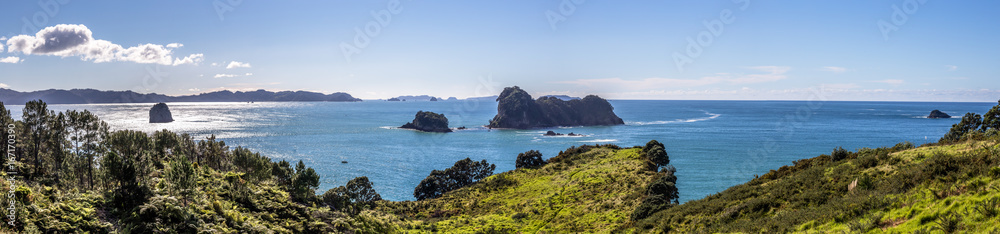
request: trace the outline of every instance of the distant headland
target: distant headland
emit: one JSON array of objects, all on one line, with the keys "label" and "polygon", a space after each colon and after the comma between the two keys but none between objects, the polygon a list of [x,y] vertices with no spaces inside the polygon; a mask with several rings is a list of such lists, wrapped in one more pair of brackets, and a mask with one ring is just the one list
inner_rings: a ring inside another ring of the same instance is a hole
[{"label": "distant headland", "polygon": [[79,104],[102,103],[148,103],[171,102],[252,102],[269,101],[274,102],[297,101],[320,101],[343,102],[356,102],[362,99],[355,98],[349,94],[340,92],[328,94],[305,91],[286,91],[274,92],[263,90],[244,92],[240,91],[234,92],[228,90],[182,96],[170,96],[153,93],[143,94],[131,91],[104,91],[92,89],[80,89],[64,90],[54,89],[26,92],[21,92],[9,89],[0,89],[0,101],[7,103],[25,103],[32,100],[41,100],[50,104]]}]

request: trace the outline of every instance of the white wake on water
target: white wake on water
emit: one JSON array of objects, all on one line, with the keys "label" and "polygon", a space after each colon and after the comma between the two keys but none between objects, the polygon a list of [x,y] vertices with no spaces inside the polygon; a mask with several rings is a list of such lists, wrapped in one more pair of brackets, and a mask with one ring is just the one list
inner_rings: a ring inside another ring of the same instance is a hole
[{"label": "white wake on water", "polygon": [[641,122],[635,121],[629,122],[626,124],[633,125],[650,125],[663,124],[682,123],[686,123],[704,121],[713,119],[717,118],[721,116],[721,114],[717,114],[704,111],[705,114],[710,116],[698,118],[684,119],[669,120],[663,121],[657,121]]}]

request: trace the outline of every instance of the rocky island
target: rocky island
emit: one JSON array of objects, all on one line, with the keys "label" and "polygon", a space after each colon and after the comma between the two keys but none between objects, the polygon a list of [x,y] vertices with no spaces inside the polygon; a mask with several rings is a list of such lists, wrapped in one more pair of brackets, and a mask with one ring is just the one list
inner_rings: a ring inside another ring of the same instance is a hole
[{"label": "rocky island", "polygon": [[584,126],[617,125],[624,124],[623,120],[614,113],[613,108],[608,101],[595,95],[588,95],[582,99],[565,101],[555,97],[542,97],[535,100],[526,92],[518,87],[506,87],[496,99],[499,103],[497,115],[490,121],[489,128],[506,128],[521,129],[566,126]]},{"label": "rocky island", "polygon": [[933,110],[927,117],[928,118],[936,119],[937,118],[951,118],[951,116],[941,111],[937,110]]},{"label": "rocky island", "polygon": [[168,107],[166,104],[161,102],[154,105],[149,111],[149,123],[166,123],[173,122],[174,120]]},{"label": "rocky island", "polygon": [[431,112],[418,111],[413,121],[402,126],[400,128],[417,130],[427,132],[453,132],[448,126],[448,120],[443,114],[439,114]]}]

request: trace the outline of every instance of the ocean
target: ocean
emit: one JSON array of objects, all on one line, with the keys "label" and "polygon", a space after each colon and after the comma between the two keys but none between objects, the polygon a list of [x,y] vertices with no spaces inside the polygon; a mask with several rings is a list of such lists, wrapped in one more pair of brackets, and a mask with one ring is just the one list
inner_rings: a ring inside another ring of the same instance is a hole
[{"label": "ocean", "polygon": [[[161,124],[148,124],[148,111],[152,104],[111,104],[49,105],[50,109],[58,111],[87,109],[95,113],[115,129],[130,129],[151,132],[162,129],[191,134],[199,140],[213,134],[231,147],[241,146],[259,152],[276,160],[303,161],[321,175],[319,194],[359,176],[367,176],[385,200],[413,200],[412,191],[434,169],[442,170],[467,157],[496,164],[496,173],[513,170],[517,153],[538,149],[546,159],[569,147],[587,144],[614,144],[625,147],[641,145],[653,139],[664,143],[672,164],[676,168],[681,202],[703,198],[797,160],[830,153],[837,146],[853,151],[863,147],[890,147],[905,140],[917,145],[936,141],[967,112],[985,113],[994,103],[892,102],[786,101],[696,101],[610,100],[616,112],[627,124],[621,126],[575,127],[523,130],[491,130],[483,127],[496,113],[496,101],[395,102],[377,101],[349,102],[172,103],[168,103],[176,122]],[[464,126],[468,129],[449,133],[427,133],[395,128],[412,120],[419,110],[441,113],[448,117],[452,128]],[[926,119],[926,115],[935,108],[954,116],[950,119]],[[20,119],[22,105],[7,105],[15,119]],[[585,136],[542,136],[548,130],[566,134],[571,132]]]}]

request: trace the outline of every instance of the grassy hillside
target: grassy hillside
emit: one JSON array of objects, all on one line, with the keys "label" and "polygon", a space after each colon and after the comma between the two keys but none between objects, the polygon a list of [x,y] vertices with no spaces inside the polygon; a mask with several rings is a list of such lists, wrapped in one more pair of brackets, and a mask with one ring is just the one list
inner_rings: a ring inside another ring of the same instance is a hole
[{"label": "grassy hillside", "polygon": [[763,175],[744,184],[732,187],[720,193],[664,210],[636,223],[635,228],[642,232],[671,230],[682,232],[793,232],[817,233],[842,232],[938,233],[969,232],[973,233],[1000,232],[1000,219],[996,216],[1000,210],[1000,166],[1000,137],[993,136],[943,145],[930,145],[914,149],[911,144],[903,143],[891,148],[861,149],[856,152],[836,151],[832,154],[796,161],[793,166],[786,166]]},{"label": "grassy hillside", "polygon": [[420,201],[396,202],[383,202],[379,211],[396,214],[410,221],[401,226],[407,232],[421,232],[434,231],[456,233],[497,232],[501,233],[520,232],[527,233],[550,232],[608,232],[625,228],[629,223],[629,216],[645,195],[643,189],[656,175],[655,168],[640,153],[640,148],[619,149],[613,146],[604,146],[586,150],[571,150],[549,160],[548,165],[535,169],[520,169],[494,175],[477,184],[448,193],[439,198]]}]

